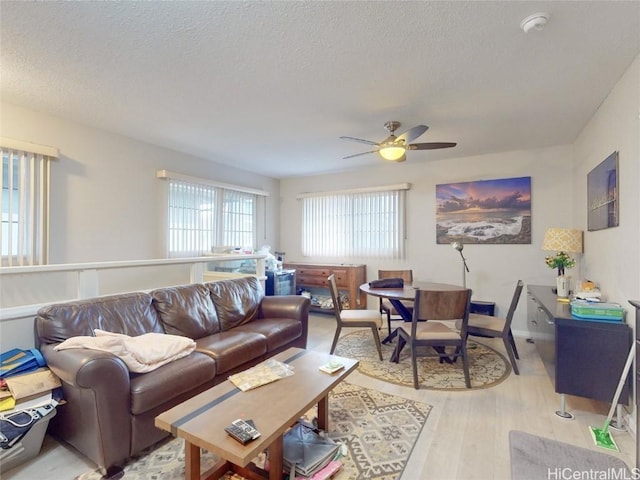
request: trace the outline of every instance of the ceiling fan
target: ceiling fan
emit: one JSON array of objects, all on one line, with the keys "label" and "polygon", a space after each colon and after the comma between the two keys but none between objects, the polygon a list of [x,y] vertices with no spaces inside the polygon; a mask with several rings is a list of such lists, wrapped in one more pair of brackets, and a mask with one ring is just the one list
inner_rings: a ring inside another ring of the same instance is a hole
[{"label": "ceiling fan", "polygon": [[410,144],[410,142],[422,135],[429,128],[425,125],[418,125],[410,129],[397,137],[395,135],[395,131],[401,124],[397,121],[387,121],[384,126],[390,134],[386,139],[379,143],[367,140],[346,136],[340,136],[341,139],[349,140],[367,144],[377,148],[370,151],[347,156],[342,159],[347,159],[372,153],[378,153],[383,159],[398,162],[402,162],[406,160],[406,150],[425,150],[455,147],[457,143],[443,142],[419,143]]}]

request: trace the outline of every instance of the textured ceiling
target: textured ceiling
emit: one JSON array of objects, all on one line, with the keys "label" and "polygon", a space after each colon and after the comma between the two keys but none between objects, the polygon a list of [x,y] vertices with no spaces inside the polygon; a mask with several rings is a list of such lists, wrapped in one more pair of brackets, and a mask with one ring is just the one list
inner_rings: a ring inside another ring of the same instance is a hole
[{"label": "textured ceiling", "polygon": [[[338,139],[342,135],[380,141],[387,137],[383,125],[388,119],[402,122],[399,132],[422,123],[431,127],[417,142],[458,142],[453,149],[408,152],[409,163],[571,143],[640,51],[640,1],[528,1],[314,2],[171,1],[161,2],[0,2],[0,93],[2,100],[215,161],[275,177],[296,176],[376,165],[384,161],[375,154],[343,160],[344,156],[368,150],[368,146]],[[546,29],[525,34],[518,26],[524,17],[542,11],[551,14]]]}]

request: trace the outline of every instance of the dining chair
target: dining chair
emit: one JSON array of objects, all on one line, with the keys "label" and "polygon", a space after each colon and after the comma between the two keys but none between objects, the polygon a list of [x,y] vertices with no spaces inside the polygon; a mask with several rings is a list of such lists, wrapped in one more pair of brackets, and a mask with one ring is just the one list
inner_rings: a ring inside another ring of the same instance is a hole
[{"label": "dining chair", "polygon": [[[471,289],[460,289],[458,290],[416,290],[414,302],[413,316],[411,324],[404,324],[398,328],[399,339],[396,348],[398,355],[393,354],[395,358],[399,358],[399,353],[405,344],[410,347],[413,372],[414,388],[419,389],[417,366],[417,357],[438,357],[446,360],[462,358],[466,387],[471,388],[466,344],[471,294]],[[449,326],[441,322],[448,320],[460,320],[460,330],[456,329],[454,324]],[[447,352],[445,347],[454,347],[454,352]]]},{"label": "dining chair", "polygon": [[337,326],[330,352],[332,354],[334,353],[342,328],[353,327],[366,327],[371,329],[378,352],[380,360],[384,359],[382,356],[381,341],[379,335],[378,330],[382,325],[382,319],[381,314],[378,310],[366,309],[343,309],[334,274],[332,274],[328,277],[329,289],[331,294]]},{"label": "dining chair", "polygon": [[519,301],[524,283],[518,279],[508,312],[505,318],[479,314],[470,313],[467,329],[468,335],[489,338],[502,338],[506,351],[508,355],[515,374],[519,376],[519,372],[516,361],[519,357],[511,327],[512,320]]},{"label": "dining chair", "polygon": [[[388,334],[391,335],[391,320],[402,320],[402,318],[392,304],[388,299],[380,298],[379,307],[381,314],[386,314],[388,327]],[[378,270],[378,279],[393,278],[402,278],[405,284],[413,284],[413,275],[412,270]],[[413,300],[404,300],[400,302],[411,312],[413,311]]]}]

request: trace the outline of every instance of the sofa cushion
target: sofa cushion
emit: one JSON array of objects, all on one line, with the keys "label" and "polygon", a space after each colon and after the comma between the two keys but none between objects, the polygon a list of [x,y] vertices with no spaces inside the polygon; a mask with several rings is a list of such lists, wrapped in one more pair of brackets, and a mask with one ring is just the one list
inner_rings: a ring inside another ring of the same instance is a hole
[{"label": "sofa cushion", "polygon": [[220,324],[207,287],[201,284],[194,284],[182,286],[158,289],[151,292],[154,304],[158,312],[165,329],[166,333],[185,336],[194,339],[200,338],[220,331]]},{"label": "sofa cushion", "polygon": [[243,364],[261,357],[267,352],[267,340],[264,335],[252,331],[237,329],[222,332],[202,338],[196,340],[196,350],[211,356],[216,360],[217,374],[225,373]]},{"label": "sofa cushion", "polygon": [[249,324],[239,326],[233,331],[243,331],[260,333],[266,337],[267,345],[267,352],[272,352],[287,344],[296,340],[302,335],[302,326],[301,321],[283,318],[271,318],[269,319],[257,319]]},{"label": "sofa cushion", "polygon": [[187,356],[176,360],[164,365],[153,371],[141,374],[131,374],[131,414],[139,415],[194,389],[198,386],[210,382],[213,386],[213,380],[217,372],[215,359],[209,356],[197,352],[193,352]]},{"label": "sofa cushion", "polygon": [[260,283],[256,277],[250,276],[207,283],[206,285],[209,289],[220,323],[221,331],[226,331],[239,325],[253,321],[258,315],[260,303],[264,296],[264,292]]},{"label": "sofa cushion", "polygon": [[37,337],[41,343],[58,343],[75,336],[92,336],[95,329],[135,336],[147,333],[165,333],[159,317],[152,305],[152,298],[148,293],[136,292],[95,298],[51,305],[39,309],[36,320]]}]

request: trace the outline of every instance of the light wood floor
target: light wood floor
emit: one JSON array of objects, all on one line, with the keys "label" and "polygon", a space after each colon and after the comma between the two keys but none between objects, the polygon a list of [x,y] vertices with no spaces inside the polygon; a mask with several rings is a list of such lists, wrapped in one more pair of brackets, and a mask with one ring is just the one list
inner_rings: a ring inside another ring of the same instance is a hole
[{"label": "light wood floor", "polygon": [[[388,393],[428,403],[433,406],[432,410],[403,474],[402,480],[436,479],[485,480],[504,480],[510,478],[510,468],[508,434],[510,430],[519,430],[603,452],[594,446],[588,428],[589,424],[602,427],[610,405],[575,397],[567,397],[567,409],[575,415],[575,420],[563,420],[553,413],[560,408],[559,397],[555,392],[534,346],[526,342],[524,338],[516,338],[520,358],[519,362],[520,376],[512,374],[498,386],[482,390],[446,392],[414,389],[384,382],[354,372],[349,378],[349,382]],[[61,444],[46,436],[40,455],[33,460],[1,475],[2,479],[11,480],[54,479],[58,480],[73,479],[78,475],[94,468],[94,464],[69,447]],[[308,349],[329,351],[335,327],[333,316],[315,314],[311,316]],[[635,464],[635,442],[631,433],[611,431],[622,453],[616,454],[632,468]],[[501,341],[481,339],[485,343],[503,353]]]}]

